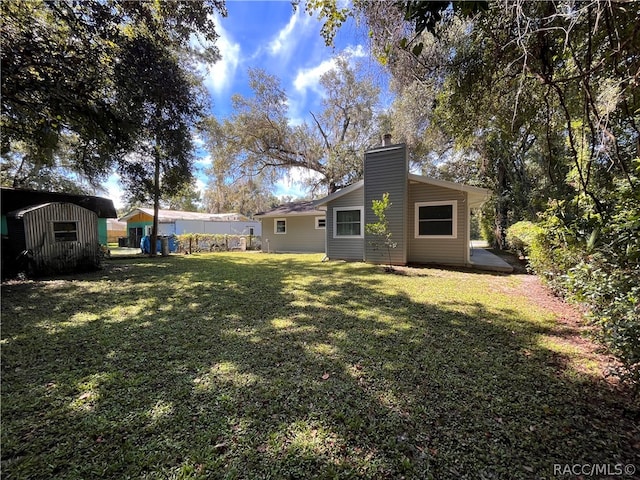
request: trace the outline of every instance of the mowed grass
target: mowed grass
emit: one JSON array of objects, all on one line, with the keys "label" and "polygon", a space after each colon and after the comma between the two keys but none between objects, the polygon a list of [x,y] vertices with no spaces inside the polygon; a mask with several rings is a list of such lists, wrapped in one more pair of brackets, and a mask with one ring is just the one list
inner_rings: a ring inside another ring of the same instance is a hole
[{"label": "mowed grass", "polygon": [[554,464],[635,464],[640,468],[637,405],[600,380],[597,366],[591,368],[578,349],[555,348],[566,331],[558,327],[553,314],[514,294],[519,278],[433,269],[418,269],[413,276],[386,274],[379,267],[358,263],[320,263],[321,255],[213,254],[155,259],[112,260],[102,272],[6,285],[2,289],[2,475],[4,479],[183,478],[366,478],[505,479],[554,478]]}]

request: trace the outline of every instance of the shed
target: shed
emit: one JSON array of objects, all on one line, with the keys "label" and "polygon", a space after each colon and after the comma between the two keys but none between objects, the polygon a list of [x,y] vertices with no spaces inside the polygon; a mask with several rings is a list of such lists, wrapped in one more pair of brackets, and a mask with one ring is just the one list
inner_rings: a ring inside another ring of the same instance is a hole
[{"label": "shed", "polygon": [[99,243],[107,245],[107,219],[112,218],[116,218],[117,214],[113,204],[112,200],[102,197],[86,195],[12,188],[1,187],[1,204],[2,220],[1,231],[3,239],[9,236],[7,225],[7,218],[8,213],[47,203],[59,202],[75,204],[96,213],[98,220],[98,233]]},{"label": "shed", "polygon": [[48,273],[67,272],[83,269],[98,268],[100,260],[100,247],[98,239],[98,218],[97,213],[72,203],[52,202],[33,206],[11,212],[6,215],[7,226],[11,236],[11,248],[15,254],[25,251],[29,269],[32,273]]}]

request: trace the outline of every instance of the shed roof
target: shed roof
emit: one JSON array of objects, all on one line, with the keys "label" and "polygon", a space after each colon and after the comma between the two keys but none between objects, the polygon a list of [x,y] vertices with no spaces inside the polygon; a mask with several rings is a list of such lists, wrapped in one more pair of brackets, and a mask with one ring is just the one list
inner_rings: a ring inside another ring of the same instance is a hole
[{"label": "shed roof", "polygon": [[19,219],[23,218],[25,214],[29,213],[29,212],[44,208],[51,205],[62,204],[67,204],[72,205],[75,209],[75,207],[84,208],[70,202],[49,202],[41,204],[34,205],[16,210],[7,213],[7,217]]},{"label": "shed roof", "polygon": [[[170,210],[160,209],[158,212],[158,221],[161,222],[171,223],[177,220],[194,220],[218,222],[223,221],[231,221],[246,222],[251,220],[247,217],[238,213],[231,213],[219,214]],[[154,217],[154,210],[151,208],[145,208],[139,207],[133,209],[119,219],[121,221],[126,221],[141,213]]]},{"label": "shed roof", "polygon": [[298,202],[292,202],[283,204],[271,210],[256,214],[255,217],[261,218],[276,217],[295,215],[301,216],[310,215],[325,215],[326,212],[317,208],[314,201],[300,201]]},{"label": "shed roof", "polygon": [[33,206],[41,205],[47,203],[72,203],[92,211],[96,213],[99,218],[116,218],[117,214],[114,206],[112,200],[102,197],[83,195],[64,193],[40,191],[2,187],[0,192],[1,196],[0,206],[3,215]]}]

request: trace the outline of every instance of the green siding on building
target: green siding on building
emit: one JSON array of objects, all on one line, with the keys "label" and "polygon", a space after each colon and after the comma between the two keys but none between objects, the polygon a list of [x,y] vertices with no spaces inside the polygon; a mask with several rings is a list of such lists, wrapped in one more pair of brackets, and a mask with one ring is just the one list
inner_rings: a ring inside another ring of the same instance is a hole
[{"label": "green siding on building", "polygon": [[97,222],[98,230],[98,242],[101,244],[106,245],[107,243],[107,219],[105,218],[98,218]]}]

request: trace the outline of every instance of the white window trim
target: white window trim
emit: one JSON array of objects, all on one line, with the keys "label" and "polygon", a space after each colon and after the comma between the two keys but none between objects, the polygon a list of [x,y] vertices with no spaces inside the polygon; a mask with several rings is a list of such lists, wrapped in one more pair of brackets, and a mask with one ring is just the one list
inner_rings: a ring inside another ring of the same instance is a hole
[{"label": "white window trim", "polygon": [[[324,216],[316,216],[315,219],[315,229],[322,229],[322,230],[326,229],[326,217]],[[325,226],[319,226],[319,222],[320,220],[324,220],[325,222]]]},{"label": "white window trim", "polygon": [[[274,218],[274,234],[279,235],[283,235],[287,233],[287,219],[285,218]],[[284,232],[278,232],[277,229],[277,225],[279,221],[283,221],[284,223]]]},{"label": "white window trim", "polygon": [[[357,206],[355,207],[333,207],[333,239],[351,239],[364,238],[364,206]],[[360,235],[337,235],[337,212],[342,211],[352,211],[355,210],[360,210]]]},{"label": "white window trim", "polygon": [[[457,200],[451,200],[447,201],[423,202],[415,202],[414,219],[414,237],[417,239],[457,239]],[[442,206],[445,205],[452,205],[452,235],[419,235],[419,208],[426,206]]]}]

